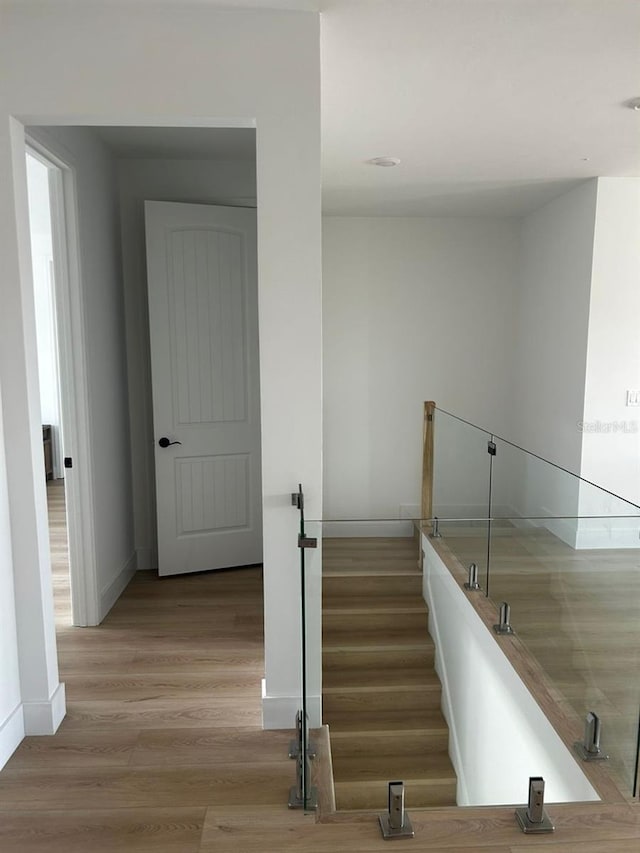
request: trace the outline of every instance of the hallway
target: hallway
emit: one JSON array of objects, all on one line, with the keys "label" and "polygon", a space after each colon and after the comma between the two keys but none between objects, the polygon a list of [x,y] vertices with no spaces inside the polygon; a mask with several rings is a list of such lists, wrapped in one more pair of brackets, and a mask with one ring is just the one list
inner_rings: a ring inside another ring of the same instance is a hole
[{"label": "hallway", "polygon": [[53,579],[61,682],[66,682],[68,714],[55,737],[27,737],[0,775],[0,849],[5,853],[135,851],[199,851],[207,805],[285,804],[294,769],[287,757],[288,732],[262,732],[260,683],[263,674],[262,585],[260,567],[159,580],[154,573],[139,573],[99,628],[73,628],[71,624],[63,484],[60,480],[49,487]]}]

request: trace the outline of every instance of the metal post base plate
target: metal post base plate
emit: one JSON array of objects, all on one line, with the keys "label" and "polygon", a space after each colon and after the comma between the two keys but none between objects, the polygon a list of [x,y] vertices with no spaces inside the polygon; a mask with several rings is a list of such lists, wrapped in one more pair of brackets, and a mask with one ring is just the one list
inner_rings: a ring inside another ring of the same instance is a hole
[{"label": "metal post base plate", "polygon": [[540,822],[532,822],[528,816],[528,809],[524,807],[516,809],[515,814],[518,822],[521,828],[524,833],[547,833],[554,832],[555,828],[546,812],[543,813],[543,820]]},{"label": "metal post base plate", "polygon": [[[292,739],[289,743],[288,757],[291,759],[295,759],[299,757],[300,751],[299,743],[296,739]],[[317,755],[316,745],[310,741],[307,748],[307,755],[309,759],[315,759]]]},{"label": "metal post base plate", "polygon": [[574,742],[574,749],[581,759],[585,761],[591,761],[608,760],[609,756],[601,751],[594,753],[588,751],[583,742]]},{"label": "metal post base plate", "polygon": [[409,838],[414,837],[414,831],[409,818],[405,812],[404,824],[401,829],[396,829],[390,826],[389,815],[387,813],[379,815],[379,821],[383,838],[387,840],[399,838]]},{"label": "metal post base plate", "polygon": [[479,583],[473,584],[471,584],[467,582],[464,583],[464,588],[471,591],[481,591],[481,587]]},{"label": "metal post base plate", "polygon": [[515,633],[511,625],[505,626],[498,624],[493,626],[494,633],[501,635],[512,635]]},{"label": "metal post base plate", "polygon": [[297,809],[312,810],[314,811],[318,809],[318,792],[316,787],[310,787],[307,798],[306,805],[303,798],[298,797],[298,790],[296,786],[290,788],[288,804],[289,809]]}]

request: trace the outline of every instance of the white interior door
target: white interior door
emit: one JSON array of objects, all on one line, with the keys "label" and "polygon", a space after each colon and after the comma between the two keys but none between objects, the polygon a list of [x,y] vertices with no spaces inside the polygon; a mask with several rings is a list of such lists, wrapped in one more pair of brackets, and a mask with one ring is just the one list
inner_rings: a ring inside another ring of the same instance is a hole
[{"label": "white interior door", "polygon": [[159,566],[161,576],[258,563],[262,561],[262,538],[256,235],[256,211],[242,208],[146,201],[145,206],[155,447]]}]

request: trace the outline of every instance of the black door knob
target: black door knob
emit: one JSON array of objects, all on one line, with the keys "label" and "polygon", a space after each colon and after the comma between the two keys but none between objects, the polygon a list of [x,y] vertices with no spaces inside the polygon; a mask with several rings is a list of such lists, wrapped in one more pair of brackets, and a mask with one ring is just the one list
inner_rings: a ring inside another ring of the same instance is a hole
[{"label": "black door knob", "polygon": [[159,446],[162,448],[166,448],[172,445],[181,445],[181,441],[172,441],[166,437],[161,437],[158,442]]}]

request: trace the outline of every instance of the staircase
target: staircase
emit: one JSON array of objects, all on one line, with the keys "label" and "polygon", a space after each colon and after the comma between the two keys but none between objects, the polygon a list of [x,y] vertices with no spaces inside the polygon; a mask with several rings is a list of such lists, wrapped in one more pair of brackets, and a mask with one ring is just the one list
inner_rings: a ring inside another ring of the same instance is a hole
[{"label": "staircase", "polygon": [[427,628],[427,609],[422,596],[422,574],[417,565],[417,548],[414,539],[390,538],[340,538],[323,540],[323,713],[330,730],[337,808],[341,810],[369,809],[386,810],[388,781],[404,781],[406,807],[455,805],[456,776],[448,756],[448,727],[440,711],[441,685],[434,668],[434,647]]}]

